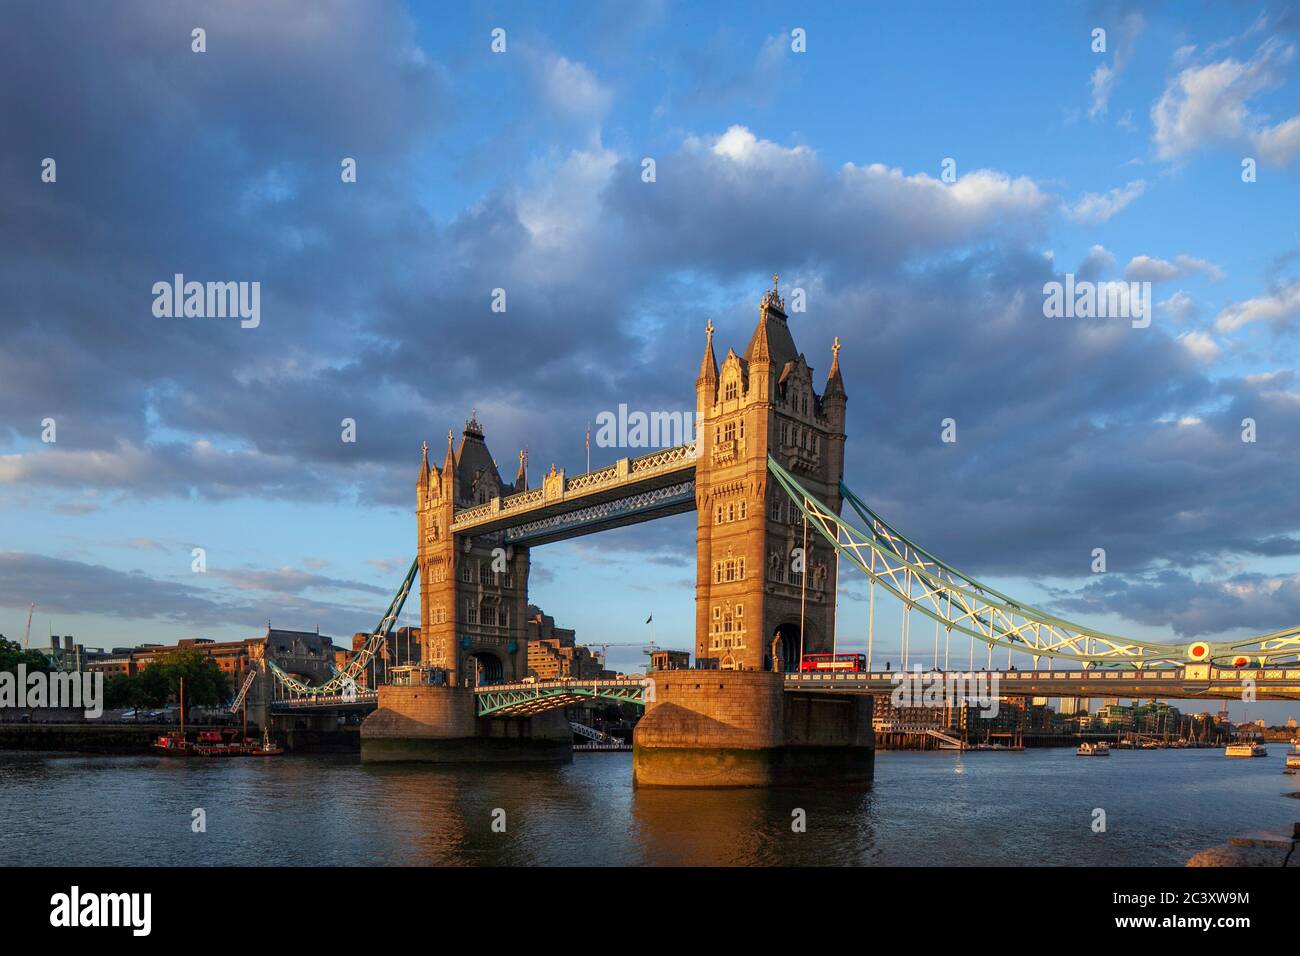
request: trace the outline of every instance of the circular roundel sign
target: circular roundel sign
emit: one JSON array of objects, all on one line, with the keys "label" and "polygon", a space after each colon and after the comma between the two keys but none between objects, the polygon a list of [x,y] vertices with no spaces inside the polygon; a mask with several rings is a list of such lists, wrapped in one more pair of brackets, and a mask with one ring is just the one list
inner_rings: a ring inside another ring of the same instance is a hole
[{"label": "circular roundel sign", "polygon": [[1207,642],[1199,641],[1190,645],[1187,650],[1188,659],[1193,662],[1201,662],[1208,659],[1210,652],[1210,646]]},{"label": "circular roundel sign", "polygon": [[1238,655],[1232,659],[1232,666],[1238,668],[1247,666],[1250,660],[1245,656]]}]

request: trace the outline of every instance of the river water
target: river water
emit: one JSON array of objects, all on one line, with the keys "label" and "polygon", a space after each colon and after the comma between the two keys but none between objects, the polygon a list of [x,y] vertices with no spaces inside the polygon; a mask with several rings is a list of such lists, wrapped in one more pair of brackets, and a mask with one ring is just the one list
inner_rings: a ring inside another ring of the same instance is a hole
[{"label": "river water", "polygon": [[[0,865],[419,865],[423,864],[562,865],[712,864],[717,865],[1060,865],[1181,865],[1198,850],[1259,829],[1289,829],[1300,816],[1300,801],[1282,796],[1300,789],[1300,777],[1282,774],[1284,745],[1272,745],[1267,758],[1228,760],[1220,750],[1115,751],[1107,758],[1078,758],[1071,749],[968,753],[878,752],[874,785],[869,791],[799,790],[669,791],[632,789],[630,753],[578,753],[567,767],[532,769],[361,764],[356,757],[291,755],[272,759],[184,760],[151,756],[89,756],[0,752]],[[204,810],[206,833],[193,832],[194,809]],[[797,809],[805,814],[806,832],[793,832]],[[1105,832],[1094,832],[1097,808],[1105,812]]]}]

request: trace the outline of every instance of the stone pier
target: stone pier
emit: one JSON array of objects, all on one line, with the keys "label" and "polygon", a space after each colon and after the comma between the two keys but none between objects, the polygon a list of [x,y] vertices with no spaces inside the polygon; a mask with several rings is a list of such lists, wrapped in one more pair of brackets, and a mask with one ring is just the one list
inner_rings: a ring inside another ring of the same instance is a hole
[{"label": "stone pier", "polygon": [[714,787],[864,785],[872,780],[874,754],[871,699],[868,695],[838,697],[784,692],[781,674],[760,671],[684,670],[655,672],[655,698],[634,731],[633,783],[647,787]]},{"label": "stone pier", "polygon": [[562,711],[553,711],[529,718],[477,718],[472,688],[417,685],[413,686],[380,686],[377,709],[366,718],[361,727],[361,758],[363,762],[492,763],[542,762],[560,763],[572,760],[572,731]]}]

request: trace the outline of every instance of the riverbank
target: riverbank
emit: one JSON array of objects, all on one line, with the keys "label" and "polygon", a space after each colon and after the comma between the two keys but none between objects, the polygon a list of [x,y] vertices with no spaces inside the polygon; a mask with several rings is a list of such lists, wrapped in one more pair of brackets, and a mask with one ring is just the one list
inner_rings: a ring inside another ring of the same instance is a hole
[{"label": "riverbank", "polygon": [[1187,863],[1187,867],[1300,867],[1300,823],[1296,823],[1293,833],[1289,836],[1283,832],[1254,834],[1230,839],[1227,844],[1201,851],[1192,857]]},{"label": "riverbank", "polygon": [[[119,722],[115,723],[85,721],[73,723],[0,724],[0,750],[83,753],[88,754],[140,754],[152,752],[152,744],[161,734],[176,732],[176,724]],[[292,728],[274,732],[276,743],[290,751],[310,753],[357,753],[360,749],[359,727],[343,727],[327,731]],[[230,726],[187,724],[187,736],[193,737],[202,730],[230,731]],[[249,736],[260,739],[261,730],[250,723]]]}]

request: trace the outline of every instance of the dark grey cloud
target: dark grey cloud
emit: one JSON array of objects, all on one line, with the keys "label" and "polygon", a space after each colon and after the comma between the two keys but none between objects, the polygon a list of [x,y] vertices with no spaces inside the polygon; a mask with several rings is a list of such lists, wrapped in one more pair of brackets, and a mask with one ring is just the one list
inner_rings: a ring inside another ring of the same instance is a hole
[{"label": "dark grey cloud", "polygon": [[[1059,271],[1041,251],[1063,202],[1015,171],[964,171],[958,187],[870,162],[833,168],[812,149],[769,142],[772,130],[704,129],[658,157],[657,182],[641,182],[639,149],[615,151],[589,135],[543,145],[527,170],[491,157],[501,180],[451,214],[431,215],[421,163],[430,147],[475,162],[474,145],[440,140],[461,97],[459,56],[418,49],[405,12],[343,3],[312,19],[292,4],[223,7],[16,5],[0,43],[0,107],[7,124],[0,164],[0,485],[69,511],[94,507],[86,487],[113,495],[328,500],[409,507],[422,438],[440,461],[445,430],[475,407],[506,475],[527,442],[535,476],[551,464],[581,470],[585,424],[622,401],[643,409],[691,409],[706,318],[716,322],[720,349],[745,347],[768,274],[807,291],[809,311],[791,316],[796,340],[822,376],[837,334],[849,395],[848,483],[903,530],[972,573],[1040,578],[1086,575],[1093,547],[1109,552],[1108,607],[1145,623],[1173,620],[1196,588],[1207,609],[1178,627],[1271,626],[1267,599],[1234,604],[1222,589],[1165,574],[1243,556],[1289,557],[1300,534],[1295,478],[1300,437],[1300,400],[1287,377],[1213,377],[1170,328],[1043,318],[1041,286]],[[84,583],[82,610],[124,608],[108,591],[141,592],[140,610],[186,621],[264,622],[267,606],[87,565],[61,569]],[[262,280],[262,327],[152,318],[150,286],[178,271],[191,278]],[[690,522],[684,518],[590,544],[668,566],[690,558]],[[336,606],[303,598],[307,583],[261,579],[310,615]],[[743,78],[712,77],[713,98],[745,95]],[[210,53],[190,54],[188,36],[202,9]],[[33,445],[44,416],[59,420],[59,444]],[[360,182],[339,184],[339,159],[357,156]],[[39,183],[39,160],[58,158],[59,183]],[[1240,442],[1241,418],[1258,420],[1259,442]],[[958,421],[956,445],[938,441],[945,417]],[[342,418],[357,420],[357,443],[339,441]],[[496,287],[508,291],[504,315],[487,308]],[[489,141],[510,145],[511,116]],[[574,82],[601,84],[599,75],[567,70]],[[596,448],[596,465],[627,453]],[[537,48],[535,71],[559,54]]]},{"label": "dark grey cloud", "polygon": [[[359,607],[340,602],[306,598],[299,592],[305,588],[291,575],[268,571],[261,580],[265,593],[248,600],[215,589],[156,578],[139,571],[123,571],[91,563],[20,552],[0,552],[0,606],[23,607],[31,594],[40,594],[42,611],[57,614],[90,614],[129,620],[157,620],[193,628],[242,626],[258,631],[269,621],[320,622],[340,635],[375,627],[375,614],[366,601]],[[350,582],[338,582],[342,589],[376,594],[379,589]],[[253,579],[253,572],[246,572],[246,581]]]},{"label": "dark grey cloud", "polygon": [[1292,627],[1300,617],[1300,575],[1273,578],[1260,574],[1237,574],[1217,582],[1199,581],[1181,571],[1166,569],[1131,578],[1104,575],[1074,592],[1057,594],[1057,604],[1065,610],[1082,615],[1113,613],[1118,606],[1129,619],[1153,626],[1171,626],[1176,633],[1187,638],[1240,632],[1246,620],[1254,631],[1265,632]]}]

